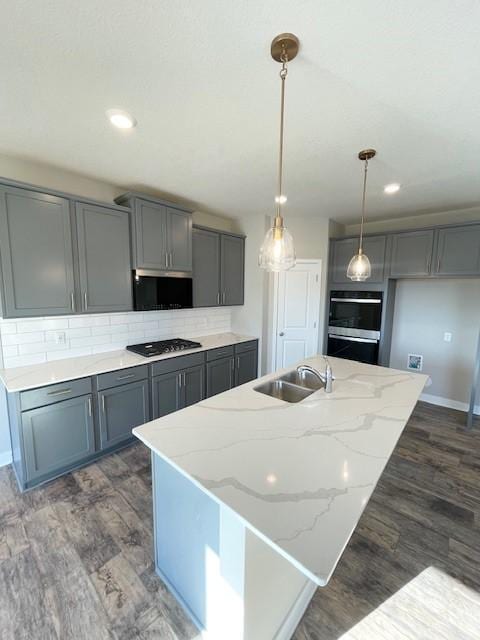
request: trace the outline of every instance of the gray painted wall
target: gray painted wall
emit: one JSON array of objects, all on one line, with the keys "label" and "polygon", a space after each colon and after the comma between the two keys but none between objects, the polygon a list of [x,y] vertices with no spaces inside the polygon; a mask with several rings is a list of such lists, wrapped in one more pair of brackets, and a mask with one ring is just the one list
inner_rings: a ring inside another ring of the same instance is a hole
[{"label": "gray painted wall", "polygon": [[[432,384],[425,389],[425,393],[460,403],[468,403],[471,386],[475,353],[480,327],[480,279],[417,280],[398,280],[394,316],[390,366],[406,370],[407,353],[424,354],[423,372],[431,376]],[[444,332],[452,332],[452,340],[449,344],[443,340]]]}]

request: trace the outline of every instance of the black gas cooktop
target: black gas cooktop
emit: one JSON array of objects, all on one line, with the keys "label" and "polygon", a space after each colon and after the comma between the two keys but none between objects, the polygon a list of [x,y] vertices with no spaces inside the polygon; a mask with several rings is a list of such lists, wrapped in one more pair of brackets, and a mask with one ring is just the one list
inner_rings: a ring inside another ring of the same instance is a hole
[{"label": "black gas cooktop", "polygon": [[159,341],[126,346],[126,349],[145,357],[149,357],[161,355],[167,353],[189,349],[198,348],[202,346],[200,343],[178,338]]}]

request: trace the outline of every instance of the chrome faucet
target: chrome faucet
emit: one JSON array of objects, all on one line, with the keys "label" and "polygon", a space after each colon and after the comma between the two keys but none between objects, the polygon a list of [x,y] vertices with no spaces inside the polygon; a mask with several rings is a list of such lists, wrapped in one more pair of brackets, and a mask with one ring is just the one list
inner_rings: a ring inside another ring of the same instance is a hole
[{"label": "chrome faucet", "polygon": [[325,364],[326,362],[325,371],[323,374],[313,367],[309,365],[305,364],[299,365],[297,368],[297,372],[301,374],[308,371],[317,377],[324,385],[325,393],[331,393],[332,391],[333,374],[332,371],[331,366],[327,358],[324,356]]}]

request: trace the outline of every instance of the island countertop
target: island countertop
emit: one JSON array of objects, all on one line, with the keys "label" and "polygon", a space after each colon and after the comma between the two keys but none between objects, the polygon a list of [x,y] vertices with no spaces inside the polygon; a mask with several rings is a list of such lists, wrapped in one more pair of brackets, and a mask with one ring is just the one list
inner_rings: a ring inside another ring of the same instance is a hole
[{"label": "island countertop", "polygon": [[[255,391],[256,380],[134,429],[133,433],[150,448],[217,501],[233,510],[249,528],[284,556],[321,587],[327,584],[349,540],[420,395],[427,379],[425,375],[375,366],[331,357],[334,380],[332,393],[326,394],[322,388],[297,404],[290,404]],[[323,358],[318,357],[304,360],[321,371],[324,366]],[[265,380],[277,377],[280,371],[260,379]]]}]

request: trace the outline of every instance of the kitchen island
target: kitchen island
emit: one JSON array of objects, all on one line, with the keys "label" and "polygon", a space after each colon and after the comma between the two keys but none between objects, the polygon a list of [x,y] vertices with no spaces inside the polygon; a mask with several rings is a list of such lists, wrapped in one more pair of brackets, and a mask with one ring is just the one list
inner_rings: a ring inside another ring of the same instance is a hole
[{"label": "kitchen island", "polygon": [[[298,403],[288,403],[255,391],[259,379],[134,429],[134,434],[152,450],[156,570],[208,639],[259,640],[290,638],[317,586],[326,586],[394,449],[427,379],[424,375],[331,358],[335,378],[332,394],[320,389]],[[322,357],[304,361],[321,371],[325,366]],[[276,379],[281,371],[260,380]]]}]

